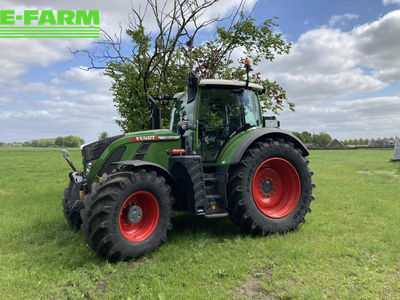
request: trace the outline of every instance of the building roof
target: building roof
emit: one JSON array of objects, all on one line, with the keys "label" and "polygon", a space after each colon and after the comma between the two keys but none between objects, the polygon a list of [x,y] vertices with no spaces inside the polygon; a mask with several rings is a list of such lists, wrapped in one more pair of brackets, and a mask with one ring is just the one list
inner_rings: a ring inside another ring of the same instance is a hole
[{"label": "building roof", "polygon": [[346,146],[341,142],[336,139],[333,139],[327,146],[327,148],[346,148]]},{"label": "building roof", "polygon": [[[201,80],[200,81],[200,86],[216,85],[221,86],[232,86],[245,87],[246,83],[242,81],[232,80],[212,79],[203,79]],[[262,91],[263,89],[264,88],[260,85],[252,83],[249,83],[249,87],[257,91]]]}]

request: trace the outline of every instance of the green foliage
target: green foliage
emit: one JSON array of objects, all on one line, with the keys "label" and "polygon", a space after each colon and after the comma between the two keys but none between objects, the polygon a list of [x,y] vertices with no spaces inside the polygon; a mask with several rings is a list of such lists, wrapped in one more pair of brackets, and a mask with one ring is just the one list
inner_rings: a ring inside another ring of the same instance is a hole
[{"label": "green foliage", "polygon": [[99,137],[98,138],[99,140],[103,140],[109,138],[108,133],[104,131],[105,132],[100,133]]},{"label": "green foliage", "polygon": [[312,135],[311,133],[307,131],[304,131],[301,133],[302,137],[302,141],[305,143],[311,143],[312,141]]},{"label": "green foliage", "polygon": [[292,134],[299,138],[302,142],[305,142],[304,139],[303,135],[301,135],[303,134],[295,131],[293,131]]},{"label": "green foliage", "polygon": [[30,141],[32,142],[26,142],[25,141],[24,146],[33,147],[54,147],[56,146],[55,141],[56,143],[56,139],[52,138],[48,138],[50,139],[35,139]]},{"label": "green foliage", "polygon": [[[292,45],[284,41],[281,34],[274,31],[279,26],[271,19],[264,21],[261,25],[257,25],[254,17],[244,15],[242,12],[238,21],[228,28],[222,27],[218,27],[214,40],[211,40],[204,44],[196,47],[192,45],[181,49],[186,60],[186,62],[195,73],[199,74],[201,78],[208,78],[231,79],[243,81],[247,80],[246,71],[244,67],[244,58],[240,58],[238,62],[234,62],[231,58],[232,54],[235,49],[243,49],[245,57],[250,58],[252,64],[256,67],[262,59],[273,61],[276,55],[288,54]],[[286,91],[276,82],[272,82],[265,78],[261,78],[261,72],[252,72],[248,81],[259,84],[266,89],[266,93],[260,96],[264,110],[270,110],[276,114],[283,110],[286,104],[290,110],[294,111],[294,103],[288,101]]]},{"label": "green foliage", "polygon": [[61,137],[57,137],[57,138],[55,141],[55,145],[58,147],[66,147],[70,148],[79,147],[86,142],[81,138],[77,136],[74,136],[70,135],[72,136]]},{"label": "green foliage", "polygon": [[311,142],[318,146],[319,147],[324,147],[328,145],[332,140],[331,136],[327,133],[322,132],[318,134],[313,134],[312,137]]},{"label": "green foliage", "polygon": [[371,141],[367,138],[368,139],[364,139],[360,138],[361,139],[351,139],[342,141],[343,144],[346,145],[367,145],[371,142],[372,144],[375,143],[375,139],[371,139]]},{"label": "green foliage", "polygon": [[294,131],[292,133],[296,136],[304,143],[312,143],[312,135],[311,133],[307,131],[303,131],[302,133]]}]

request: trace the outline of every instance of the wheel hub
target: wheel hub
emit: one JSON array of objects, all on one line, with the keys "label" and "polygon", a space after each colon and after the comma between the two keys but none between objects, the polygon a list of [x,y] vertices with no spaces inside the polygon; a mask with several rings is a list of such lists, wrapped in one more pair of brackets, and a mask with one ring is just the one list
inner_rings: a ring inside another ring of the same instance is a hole
[{"label": "wheel hub", "polygon": [[297,207],[301,193],[301,185],[298,173],[295,167],[288,161],[279,157],[271,157],[260,164],[253,175],[252,188],[252,194],[254,202],[258,208],[265,216],[278,219],[288,216]]},{"label": "wheel hub", "polygon": [[273,190],[273,183],[272,181],[268,179],[263,179],[265,180],[262,180],[260,187],[263,194],[270,194]]},{"label": "wheel hub", "polygon": [[132,205],[129,209],[128,214],[128,219],[131,224],[136,224],[140,222],[142,218],[143,214],[142,208],[141,207],[136,205]]}]

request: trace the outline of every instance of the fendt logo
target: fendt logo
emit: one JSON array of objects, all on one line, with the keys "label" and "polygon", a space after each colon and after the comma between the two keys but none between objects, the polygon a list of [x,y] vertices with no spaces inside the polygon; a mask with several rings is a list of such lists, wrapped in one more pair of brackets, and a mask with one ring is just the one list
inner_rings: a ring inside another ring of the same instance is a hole
[{"label": "fendt logo", "polygon": [[59,10],[55,11],[51,10],[25,10],[21,13],[16,13],[15,10],[0,10],[0,38],[100,38],[100,18],[98,10]]}]

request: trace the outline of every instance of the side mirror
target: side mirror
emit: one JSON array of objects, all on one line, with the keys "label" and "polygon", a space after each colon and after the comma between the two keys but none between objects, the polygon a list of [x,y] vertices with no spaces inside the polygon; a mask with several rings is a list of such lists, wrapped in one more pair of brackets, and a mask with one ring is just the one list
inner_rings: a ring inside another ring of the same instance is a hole
[{"label": "side mirror", "polygon": [[187,88],[188,98],[187,103],[190,103],[194,101],[196,97],[200,81],[200,79],[195,73],[191,72],[189,75]]},{"label": "side mirror", "polygon": [[182,119],[185,115],[186,117],[186,111],[179,111],[179,115]]},{"label": "side mirror", "polygon": [[186,111],[181,111],[180,113],[181,121],[179,125],[179,131],[182,136],[185,132],[186,131],[190,129],[191,130],[195,130],[196,128],[197,127],[192,124],[191,124],[189,119],[188,118],[186,114]]}]

